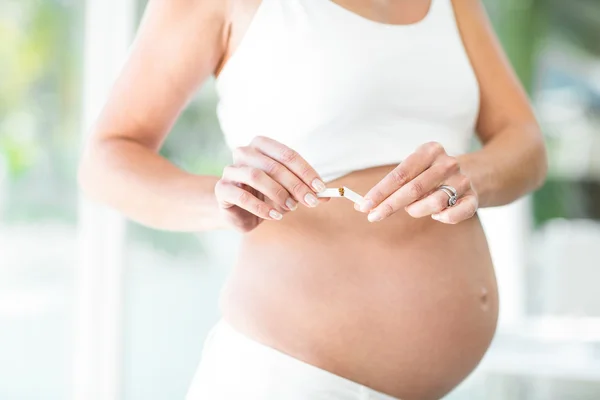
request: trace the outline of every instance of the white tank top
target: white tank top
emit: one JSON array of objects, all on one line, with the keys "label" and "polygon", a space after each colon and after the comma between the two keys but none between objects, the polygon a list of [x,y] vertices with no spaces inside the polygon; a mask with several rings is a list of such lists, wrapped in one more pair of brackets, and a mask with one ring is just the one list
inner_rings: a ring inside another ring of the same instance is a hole
[{"label": "white tank top", "polygon": [[440,142],[452,156],[468,151],[479,109],[479,87],[458,31],[450,0],[433,0],[425,19],[410,25],[392,25],[375,22],[360,16],[328,0],[263,0],[241,42],[215,82],[219,97],[218,116],[228,145],[232,148],[248,145],[255,136],[268,136],[294,149],[312,165],[325,181],[330,181],[353,171],[377,166],[397,164],[422,144],[431,141]]}]

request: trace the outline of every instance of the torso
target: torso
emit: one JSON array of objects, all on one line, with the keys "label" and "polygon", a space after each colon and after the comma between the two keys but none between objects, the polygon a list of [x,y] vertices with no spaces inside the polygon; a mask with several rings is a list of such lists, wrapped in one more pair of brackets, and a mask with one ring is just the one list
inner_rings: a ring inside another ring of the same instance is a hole
[{"label": "torso", "polygon": [[[333,199],[315,209],[302,208],[285,216],[281,222],[266,222],[244,237],[237,265],[222,294],[221,305],[224,316],[234,327],[254,339],[321,368],[404,400],[436,400],[450,390],[474,369],[487,349],[495,331],[498,309],[497,287],[485,237],[477,217],[457,225],[444,225],[429,219],[416,220],[401,212],[382,223],[372,224],[345,199]],[[364,193],[388,171],[389,166],[354,173],[332,183]]]},{"label": "torso", "polygon": [[[333,199],[315,209],[303,208],[288,214],[280,222],[265,222],[244,237],[237,264],[222,293],[221,304],[224,317],[235,328],[254,339],[321,368],[404,400],[438,399],[454,387],[478,364],[494,334],[498,310],[497,287],[484,233],[477,217],[456,225],[445,225],[428,218],[415,220],[402,211],[380,223],[372,224],[345,199]],[[363,195],[394,166],[390,164],[349,173],[327,184],[331,187],[346,186]],[[428,11],[427,2],[422,6],[404,0],[388,17],[387,23],[400,24],[413,23]],[[260,0],[239,1],[244,7],[238,9],[239,24],[233,21],[232,43],[238,43]],[[375,18],[363,2],[346,0],[338,4],[368,18]]]},{"label": "torso", "polygon": [[[227,144],[232,148],[248,145],[254,136],[268,136],[296,150],[328,181],[353,171],[381,165],[397,164],[423,143],[433,141],[440,142],[451,156],[466,152],[473,136],[479,105],[479,86],[459,35],[450,0],[436,0],[432,3],[400,1],[407,10],[413,4],[426,4],[420,9],[424,19],[409,25],[393,25],[371,21],[329,0],[263,0],[250,19],[238,0],[236,10],[244,15],[245,33],[232,27],[232,41],[236,42],[218,76],[216,87],[220,99],[217,111]],[[369,2],[356,0],[351,3],[357,6]],[[403,10],[394,8],[395,13],[401,16]],[[389,18],[394,23],[400,18]]]}]

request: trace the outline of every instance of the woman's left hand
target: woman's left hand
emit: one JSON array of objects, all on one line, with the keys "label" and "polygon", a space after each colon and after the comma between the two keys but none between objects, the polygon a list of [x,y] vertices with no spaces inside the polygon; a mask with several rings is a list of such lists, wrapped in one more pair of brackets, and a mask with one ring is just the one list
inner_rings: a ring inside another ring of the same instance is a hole
[{"label": "woman's left hand", "polygon": [[[402,209],[415,218],[429,216],[441,222],[449,224],[455,224],[470,218],[476,213],[479,204],[477,194],[473,188],[470,179],[462,173],[457,159],[448,155],[441,144],[434,142],[430,142],[421,146],[368,192],[365,197],[365,202],[359,210],[363,212],[369,212],[368,219],[372,222],[380,221]],[[450,195],[439,188],[443,185],[450,186],[456,190],[458,199],[454,206],[449,205]]]}]

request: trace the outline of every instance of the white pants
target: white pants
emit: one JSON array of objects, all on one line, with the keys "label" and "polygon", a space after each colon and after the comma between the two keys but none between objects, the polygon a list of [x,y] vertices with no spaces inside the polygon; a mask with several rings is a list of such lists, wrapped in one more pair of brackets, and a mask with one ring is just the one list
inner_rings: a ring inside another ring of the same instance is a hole
[{"label": "white pants", "polygon": [[186,399],[191,400],[344,400],[397,400],[390,396],[380,393],[354,382],[299,360],[253,340],[236,331],[224,321],[220,321],[211,331],[205,343],[201,361]]}]

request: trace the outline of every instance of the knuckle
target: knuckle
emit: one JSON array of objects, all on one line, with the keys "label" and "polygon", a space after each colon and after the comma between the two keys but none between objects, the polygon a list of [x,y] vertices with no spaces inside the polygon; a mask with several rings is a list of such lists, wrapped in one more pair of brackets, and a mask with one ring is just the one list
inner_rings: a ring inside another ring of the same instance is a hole
[{"label": "knuckle", "polygon": [[388,216],[392,214],[394,211],[394,207],[393,209],[392,205],[387,202],[385,202],[380,206],[380,210],[384,216]]},{"label": "knuckle", "polygon": [[461,177],[461,183],[462,183],[470,187],[472,182],[470,177],[466,175],[461,173],[460,175]]},{"label": "knuckle", "polygon": [[438,164],[434,164],[431,168],[435,174],[436,177],[444,179],[447,178],[451,175],[447,170],[446,166],[442,164],[436,163]]},{"label": "knuckle", "polygon": [[248,170],[248,176],[250,180],[250,181],[255,182],[259,181],[262,177],[263,175],[263,171],[257,168],[252,168],[251,166]]},{"label": "knuckle", "polygon": [[268,215],[269,211],[268,207],[263,203],[261,202],[257,202],[254,207],[255,213],[258,216],[265,217]]},{"label": "knuckle", "polygon": [[305,178],[303,179],[309,178],[312,176],[313,172],[311,167],[307,165],[305,166],[303,166],[301,173],[301,178]]},{"label": "knuckle", "polygon": [[294,150],[287,148],[282,151],[280,156],[282,161],[285,163],[290,163],[294,162],[297,158],[297,154]]},{"label": "knuckle", "polygon": [[238,199],[238,204],[243,206],[246,205],[247,205],[250,200],[250,195],[247,191],[243,191],[239,194]]},{"label": "knuckle", "polygon": [[227,181],[224,179],[219,179],[215,185],[215,188],[222,189],[227,185],[228,185]]},{"label": "knuckle", "polygon": [[466,191],[470,189],[471,185],[471,179],[464,175],[462,175],[460,179],[459,184],[463,191]]},{"label": "knuckle", "polygon": [[219,197],[220,197],[225,185],[225,183],[223,179],[220,179],[215,185],[214,191],[218,198]]},{"label": "knuckle", "polygon": [[222,177],[224,177],[228,176],[231,172],[232,166],[230,165],[228,165],[224,167],[222,173]]},{"label": "knuckle", "polygon": [[259,135],[257,136],[256,136],[251,140],[250,145],[253,147],[261,147],[259,146],[267,140],[267,139],[265,136]]},{"label": "knuckle", "polygon": [[232,165],[227,165],[229,166],[224,167],[222,177],[225,179],[231,180],[232,176],[234,176],[238,168],[236,166]]},{"label": "knuckle", "polygon": [[445,170],[449,172],[454,173],[458,172],[459,168],[459,164],[457,158],[448,156],[443,160],[442,164]]},{"label": "knuckle", "polygon": [[305,187],[303,182],[298,180],[292,187],[292,193],[299,198],[301,197],[301,195],[304,191],[304,187]]},{"label": "knuckle", "polygon": [[376,202],[382,201],[385,197],[384,193],[379,189],[375,189],[377,190],[374,190],[371,196],[368,197],[372,198],[370,199]]},{"label": "knuckle", "polygon": [[390,173],[390,177],[393,182],[398,185],[402,185],[406,182],[408,178],[408,174],[407,173],[404,169],[400,168],[396,168]]},{"label": "knuckle", "polygon": [[432,156],[437,156],[440,154],[444,152],[444,147],[438,142],[429,142],[424,145],[424,147],[426,152]]},{"label": "knuckle", "polygon": [[422,183],[418,181],[414,181],[409,187],[409,195],[414,198],[419,198],[423,196],[424,194],[424,187]]},{"label": "knuckle", "polygon": [[267,169],[267,173],[271,176],[278,176],[281,171],[282,165],[275,161],[270,163],[269,164],[266,168]]},{"label": "knuckle", "polygon": [[240,147],[234,148],[232,152],[232,156],[234,160],[239,160],[245,158],[248,152],[248,147],[244,146],[245,147]]}]

